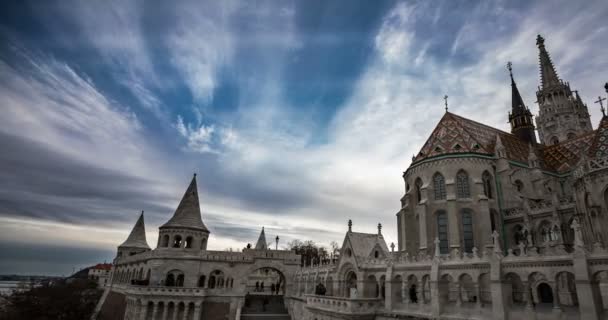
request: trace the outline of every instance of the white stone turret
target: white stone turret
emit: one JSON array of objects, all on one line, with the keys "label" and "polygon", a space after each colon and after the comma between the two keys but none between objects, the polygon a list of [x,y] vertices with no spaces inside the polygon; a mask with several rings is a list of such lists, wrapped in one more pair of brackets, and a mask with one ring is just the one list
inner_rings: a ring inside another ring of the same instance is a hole
[{"label": "white stone turret", "polygon": [[147,242],[146,237],[144,219],[144,212],[142,211],[137,221],[127,239],[122,244],[118,246],[118,253],[117,257],[128,256],[151,250]]}]

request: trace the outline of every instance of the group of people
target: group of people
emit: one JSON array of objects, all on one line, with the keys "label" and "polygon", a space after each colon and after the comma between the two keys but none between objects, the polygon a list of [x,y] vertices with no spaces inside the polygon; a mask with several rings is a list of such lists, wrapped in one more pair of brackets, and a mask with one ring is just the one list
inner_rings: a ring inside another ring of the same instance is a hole
[{"label": "group of people", "polygon": [[[277,294],[278,296],[281,286],[280,282],[276,283],[272,283],[270,287],[270,290],[271,294]],[[264,292],[265,290],[265,286],[263,281],[261,282],[257,281],[255,285],[255,292]]]}]

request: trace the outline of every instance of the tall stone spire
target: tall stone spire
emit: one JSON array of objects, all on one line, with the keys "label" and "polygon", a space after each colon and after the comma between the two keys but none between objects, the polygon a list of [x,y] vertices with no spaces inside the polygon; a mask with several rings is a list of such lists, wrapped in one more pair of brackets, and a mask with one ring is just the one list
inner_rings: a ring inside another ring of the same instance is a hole
[{"label": "tall stone spire", "polygon": [[545,47],[544,42],[544,38],[538,34],[536,43],[539,49],[540,73],[541,80],[541,84],[542,88],[547,88],[555,85],[559,85],[560,81],[550,57]]},{"label": "tall stone spire", "polygon": [[541,84],[536,94],[539,107],[539,113],[536,119],[536,124],[541,142],[546,145],[554,145],[577,137],[593,130],[587,106],[583,102],[578,94],[572,91],[569,83],[561,80],[558,76],[552,61],[545,47],[544,38],[538,34],[537,41],[537,45],[539,49],[539,56]]},{"label": "tall stone spire", "polygon": [[519,138],[527,143],[531,143],[536,144],[537,142],[535,133],[535,129],[533,121],[533,117],[531,113],[524,103],[513,77],[512,68],[512,63],[508,61],[507,65],[510,75],[512,91],[512,109],[509,115],[509,121],[511,125],[511,132]]},{"label": "tall stone spire", "polygon": [[255,250],[267,250],[268,248],[265,235],[264,227],[263,227],[260,234],[255,247]]},{"label": "tall stone spire", "polygon": [[197,188],[196,174],[195,173],[189,185],[178,206],[171,219],[166,223],[160,227],[161,229],[166,228],[185,228],[199,230],[206,232],[209,232],[202,220],[201,215],[198,193]]},{"label": "tall stone spire", "polygon": [[120,245],[119,248],[133,248],[150,249],[146,239],[145,227],[144,220],[144,212],[142,211],[137,221],[127,239],[127,240]]}]

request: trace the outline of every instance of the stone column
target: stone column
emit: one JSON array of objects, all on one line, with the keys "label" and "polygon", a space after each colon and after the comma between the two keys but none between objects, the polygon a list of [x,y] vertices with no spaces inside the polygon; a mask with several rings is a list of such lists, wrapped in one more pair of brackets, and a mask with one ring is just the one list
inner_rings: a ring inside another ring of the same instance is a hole
[{"label": "stone column", "polygon": [[407,306],[409,303],[409,294],[407,288],[407,282],[406,280],[402,280],[401,284],[402,302],[404,302]]},{"label": "stone column", "polygon": [[482,298],[481,300],[482,295],[481,286],[479,283],[476,283],[475,286],[475,291],[477,292],[476,307],[477,309],[481,309],[483,307],[482,302]]},{"label": "stone column", "polygon": [[434,319],[439,319],[442,310],[441,305],[439,289],[439,262],[436,258],[431,265],[430,282],[431,304],[431,313]]},{"label": "stone column", "polygon": [[461,287],[462,287],[460,283],[461,282],[457,282],[456,284],[455,282],[455,286],[457,290],[456,300],[457,298],[456,304],[459,308],[462,304],[462,302]]},{"label": "stone column", "polygon": [[530,285],[530,281],[526,281],[522,284],[524,285],[524,290],[525,290],[524,294],[526,305],[526,309],[534,310],[533,299]]},{"label": "stone column", "polygon": [[147,311],[148,301],[144,300],[141,301],[141,306],[140,310],[139,320],[146,320],[147,318]]},{"label": "stone column", "polygon": [[187,320],[190,307],[190,306],[189,302],[185,304],[184,309],[183,320]]},{"label": "stone column", "polygon": [[[165,302],[163,304],[163,311],[161,317],[162,320],[167,320],[168,316],[168,304],[169,303]],[[152,320],[157,320],[155,319],[154,319]]]},{"label": "stone column", "polygon": [[158,306],[158,301],[153,301],[153,302],[152,319],[155,320],[157,316]]},{"label": "stone column", "polygon": [[587,257],[583,250],[577,248],[574,253],[573,264],[576,288],[579,305],[580,318],[585,319],[596,320],[600,318],[600,314],[602,310],[601,305],[594,296],[592,284],[592,278],[589,272]]},{"label": "stone column", "polygon": [[202,302],[198,302],[195,304],[194,313],[194,320],[200,320],[201,316],[202,306]]},{"label": "stone column", "polygon": [[427,237],[427,207],[426,203],[423,204],[415,205],[415,209],[419,217],[419,246],[423,253],[427,252],[427,242],[428,244]]},{"label": "stone column", "polygon": [[559,303],[559,298],[558,285],[556,282],[552,282],[551,285],[552,290],[553,294],[553,308],[554,312],[560,312],[562,311],[560,306]]},{"label": "stone column", "polygon": [[494,253],[491,254],[490,261],[490,279],[491,281],[490,288],[492,296],[492,305],[493,319],[500,320],[504,320],[508,319],[508,314],[505,307],[509,305],[506,295],[504,293],[505,289],[502,281],[501,274],[501,258]]},{"label": "stone column", "polygon": [[179,304],[177,301],[174,305],[173,315],[172,316],[172,320],[177,320],[178,315],[179,311]]}]

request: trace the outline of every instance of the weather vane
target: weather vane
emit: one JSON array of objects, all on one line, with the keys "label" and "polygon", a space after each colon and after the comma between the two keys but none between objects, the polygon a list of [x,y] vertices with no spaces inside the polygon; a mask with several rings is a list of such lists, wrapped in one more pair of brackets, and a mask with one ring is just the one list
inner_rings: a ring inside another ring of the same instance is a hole
[{"label": "weather vane", "polygon": [[448,112],[448,95],[445,95],[443,99],[444,99],[445,103],[445,111]]}]

